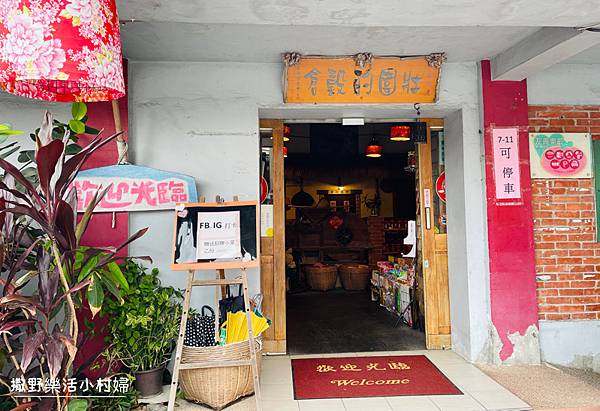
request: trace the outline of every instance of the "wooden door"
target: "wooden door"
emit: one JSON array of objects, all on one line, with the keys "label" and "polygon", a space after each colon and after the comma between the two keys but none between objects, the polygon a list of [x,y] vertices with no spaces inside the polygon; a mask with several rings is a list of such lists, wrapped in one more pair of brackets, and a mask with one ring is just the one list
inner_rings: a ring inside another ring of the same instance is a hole
[{"label": "wooden door", "polygon": [[432,131],[431,126],[438,127],[443,126],[443,120],[432,119],[427,121],[427,144],[418,144],[418,176],[420,227],[421,248],[420,263],[423,275],[425,318],[426,344],[428,349],[451,349],[450,314],[448,280],[447,234],[445,228],[445,203],[437,196],[435,188],[435,180],[443,170],[443,153],[443,145],[438,143],[441,136],[436,134],[432,145]]},{"label": "wooden door", "polygon": [[273,219],[273,225],[272,236],[261,237],[261,291],[263,295],[263,310],[265,314],[272,322],[271,326],[265,333],[263,341],[263,351],[267,353],[286,353],[286,300],[285,249],[285,204],[284,181],[283,144],[283,122],[279,120],[260,120],[261,138],[272,137],[272,143],[269,179],[272,193]]}]

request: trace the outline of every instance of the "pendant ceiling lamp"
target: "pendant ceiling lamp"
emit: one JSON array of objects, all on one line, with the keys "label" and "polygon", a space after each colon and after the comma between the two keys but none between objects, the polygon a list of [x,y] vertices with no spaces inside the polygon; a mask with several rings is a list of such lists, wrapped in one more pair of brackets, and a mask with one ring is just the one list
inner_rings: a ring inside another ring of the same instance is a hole
[{"label": "pendant ceiling lamp", "polygon": [[291,127],[286,125],[284,127],[283,137],[283,141],[286,142],[290,140],[291,136]]},{"label": "pendant ceiling lamp", "polygon": [[382,147],[377,141],[374,136],[367,147],[366,152],[366,156],[368,157],[377,158],[382,156]]},{"label": "pendant ceiling lamp", "polygon": [[411,137],[411,127],[408,125],[396,125],[391,127],[390,132],[390,140],[395,141],[410,141]]},{"label": "pendant ceiling lamp", "polygon": [[0,9],[0,87],[13,94],[42,100],[68,102],[79,101],[90,102],[115,100],[125,95],[125,90],[121,51],[119,22],[117,14],[115,0],[3,0]]}]

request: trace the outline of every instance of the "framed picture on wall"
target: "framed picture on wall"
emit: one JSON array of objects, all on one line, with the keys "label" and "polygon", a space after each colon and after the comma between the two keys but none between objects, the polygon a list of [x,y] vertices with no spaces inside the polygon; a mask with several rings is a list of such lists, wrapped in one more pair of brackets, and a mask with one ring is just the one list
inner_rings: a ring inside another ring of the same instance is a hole
[{"label": "framed picture on wall", "polygon": [[530,158],[531,178],[556,179],[571,179],[592,178],[592,165],[593,161],[591,146],[591,135],[587,133],[569,133],[549,132],[547,133],[530,133],[529,141],[530,143]]},{"label": "framed picture on wall", "polygon": [[171,268],[176,271],[203,269],[221,269],[255,267],[259,266],[259,208],[257,202],[233,202],[229,203],[191,203],[178,205],[175,213]]}]

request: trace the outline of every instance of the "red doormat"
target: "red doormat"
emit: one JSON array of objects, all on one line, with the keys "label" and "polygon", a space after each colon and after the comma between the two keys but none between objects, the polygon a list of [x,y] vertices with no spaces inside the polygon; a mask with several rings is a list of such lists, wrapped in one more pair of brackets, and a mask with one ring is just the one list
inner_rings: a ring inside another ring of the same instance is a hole
[{"label": "red doormat", "polygon": [[295,399],[299,400],[306,399],[369,397],[420,395],[462,395],[461,391],[424,355],[413,355],[409,356],[382,356],[293,359],[292,365]]}]

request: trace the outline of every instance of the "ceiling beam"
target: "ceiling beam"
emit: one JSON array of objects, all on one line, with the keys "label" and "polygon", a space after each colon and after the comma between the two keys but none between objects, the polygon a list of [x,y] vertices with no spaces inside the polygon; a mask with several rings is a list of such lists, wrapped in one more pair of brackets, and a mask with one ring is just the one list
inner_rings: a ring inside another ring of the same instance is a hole
[{"label": "ceiling beam", "polygon": [[520,81],[534,74],[571,57],[595,45],[600,43],[600,33],[588,31],[567,27],[544,27],[494,57],[491,62],[492,80],[513,80]]}]

